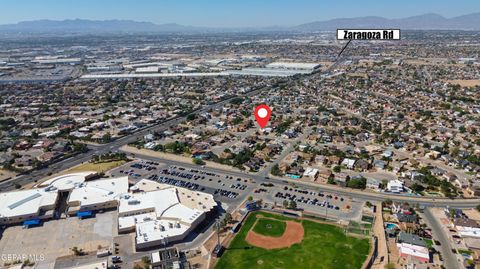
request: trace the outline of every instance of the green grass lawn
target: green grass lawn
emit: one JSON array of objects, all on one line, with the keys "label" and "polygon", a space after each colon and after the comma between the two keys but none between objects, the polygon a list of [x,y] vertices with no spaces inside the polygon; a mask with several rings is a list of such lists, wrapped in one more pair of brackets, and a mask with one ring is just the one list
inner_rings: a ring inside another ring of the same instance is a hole
[{"label": "green grass lawn", "polygon": [[286,222],[279,220],[260,218],[255,225],[253,229],[253,231],[259,234],[267,236],[277,237],[281,237],[283,234],[285,230],[286,226]]},{"label": "green grass lawn", "polygon": [[274,269],[305,268],[328,269],[332,268],[339,269],[360,269],[367,256],[370,248],[369,240],[346,236],[343,232],[341,228],[331,225],[318,223],[311,221],[303,221],[303,226],[305,230],[305,236],[303,240],[300,244],[296,244],[288,248],[272,250],[267,250],[249,245],[245,240],[246,235],[255,223],[256,215],[259,214],[281,220],[291,220],[287,217],[261,212],[253,212],[246,220],[241,230],[240,230],[216,265],[215,269],[240,269],[247,268]]}]

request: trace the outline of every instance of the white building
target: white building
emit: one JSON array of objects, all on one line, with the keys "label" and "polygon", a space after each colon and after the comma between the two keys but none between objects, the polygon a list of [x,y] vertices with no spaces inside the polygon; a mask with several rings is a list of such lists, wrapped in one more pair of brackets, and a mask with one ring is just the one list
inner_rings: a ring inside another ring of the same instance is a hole
[{"label": "white building", "polygon": [[305,171],[303,175],[305,177],[312,178],[310,179],[314,180],[316,179],[319,172],[319,170],[315,168],[308,167]]},{"label": "white building", "polygon": [[428,248],[420,246],[413,245],[406,243],[397,243],[397,246],[400,256],[406,258],[409,256],[413,257],[422,262],[429,262],[430,258],[429,252]]},{"label": "white building", "polygon": [[288,62],[275,62],[267,65],[266,64],[266,68],[277,69],[297,70],[306,70],[312,72],[316,69],[320,67],[320,64],[316,63],[308,63]]},{"label": "white building", "polygon": [[21,223],[21,222],[33,219],[42,219],[40,220],[48,219],[53,217],[53,213],[58,196],[58,192],[53,189],[44,188],[40,189],[25,190],[3,193],[0,194],[0,224],[8,224]]},{"label": "white building", "polygon": [[[55,208],[67,208],[65,212],[56,212],[57,213],[65,213],[71,216],[77,214],[80,218],[85,212],[89,216],[94,212],[106,209],[118,209],[118,233],[136,232],[136,247],[139,249],[162,245],[167,242],[179,241],[183,239],[203,221],[207,215],[216,205],[212,195],[159,183],[148,180],[142,180],[132,187],[129,193],[128,177],[110,178],[91,181],[86,181],[93,172],[85,172],[56,177],[42,183],[35,189],[10,192],[0,194],[0,224],[12,224],[35,220],[47,220],[53,218],[55,213]],[[68,199],[59,199],[60,195],[64,198],[66,194]],[[62,200],[66,205],[58,205]]]},{"label": "white building", "polygon": [[354,167],[356,160],[347,158],[346,158],[342,161],[341,165],[345,166],[346,167],[348,168],[346,169],[354,169]]},{"label": "white building", "polygon": [[465,238],[466,237],[480,238],[480,228],[470,227],[462,227],[458,228],[458,233],[459,233],[461,237]]},{"label": "white building", "polygon": [[387,189],[389,192],[396,193],[400,193],[404,191],[404,184],[402,181],[398,180],[390,180],[387,184]]},{"label": "white building", "polygon": [[142,249],[157,246],[170,242],[179,241],[183,239],[200,223],[205,219],[206,213],[212,210],[216,205],[212,195],[193,191],[187,189],[174,187],[148,180],[142,180],[131,188],[136,192],[124,195],[120,197],[118,227],[120,233],[136,231],[136,249]]}]

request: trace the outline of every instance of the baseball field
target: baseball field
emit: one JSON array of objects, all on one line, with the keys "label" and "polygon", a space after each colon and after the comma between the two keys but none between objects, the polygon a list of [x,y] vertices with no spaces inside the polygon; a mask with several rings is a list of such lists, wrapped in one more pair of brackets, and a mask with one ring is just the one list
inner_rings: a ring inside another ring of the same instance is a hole
[{"label": "baseball field", "polygon": [[247,218],[241,229],[216,264],[216,269],[256,268],[267,269],[311,268],[360,269],[369,252],[370,246],[369,240],[347,236],[340,227],[308,220],[298,220],[279,215],[262,212],[253,212]]}]

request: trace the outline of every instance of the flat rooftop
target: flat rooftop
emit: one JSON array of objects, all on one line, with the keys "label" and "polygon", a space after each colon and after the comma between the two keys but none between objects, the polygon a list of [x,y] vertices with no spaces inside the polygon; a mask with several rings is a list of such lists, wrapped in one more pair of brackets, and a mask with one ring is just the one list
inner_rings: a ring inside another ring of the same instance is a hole
[{"label": "flat rooftop", "polygon": [[69,197],[69,202],[79,202],[81,206],[85,206],[103,203],[120,199],[120,195],[128,192],[128,177],[126,176],[124,177],[115,178],[109,179],[105,179],[88,182],[84,182],[74,188],[71,193]]},{"label": "flat rooftop", "polygon": [[38,214],[41,208],[46,207],[53,207],[57,200],[58,192],[55,190],[48,190],[48,188],[43,188],[39,189],[33,189],[2,193],[0,195],[0,218],[4,218],[28,215]]}]

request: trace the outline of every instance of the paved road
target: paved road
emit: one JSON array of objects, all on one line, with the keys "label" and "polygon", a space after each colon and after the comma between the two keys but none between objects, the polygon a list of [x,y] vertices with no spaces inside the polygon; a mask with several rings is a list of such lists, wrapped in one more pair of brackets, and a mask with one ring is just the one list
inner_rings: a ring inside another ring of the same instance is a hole
[{"label": "paved road", "polygon": [[445,231],[441,226],[438,219],[434,217],[432,213],[430,208],[427,208],[423,213],[425,221],[426,221],[428,226],[432,229],[433,237],[434,239],[439,241],[441,245],[440,244],[440,249],[444,262],[445,267],[449,269],[458,269],[462,268],[459,263],[455,254],[451,250],[451,245]]},{"label": "paved road", "polygon": [[[15,185],[25,185],[40,179],[80,164],[89,161],[93,155],[98,155],[110,152],[118,151],[120,147],[136,141],[137,139],[142,138],[147,134],[157,131],[161,132],[167,130],[172,126],[175,126],[184,121],[185,121],[187,116],[170,119],[146,128],[140,130],[132,134],[124,136],[109,143],[100,145],[88,145],[89,151],[61,161],[44,168],[36,170],[24,175],[0,183],[0,191],[7,191],[15,189]],[[191,112],[192,113],[202,113],[214,109],[224,107],[222,106],[238,96],[233,96],[222,101],[212,104]],[[282,84],[282,81],[272,86],[264,87],[253,90],[245,94],[247,96],[255,95],[272,87],[277,87]]]},{"label": "paved road", "polygon": [[[258,184],[265,182],[268,182],[276,184],[294,184],[302,188],[320,191],[324,191],[340,195],[350,196],[367,201],[384,201],[388,199],[399,202],[407,202],[411,204],[415,204],[417,203],[422,206],[437,206],[439,207],[448,206],[456,208],[471,208],[480,204],[480,199],[459,199],[437,198],[413,196],[408,196],[389,193],[376,192],[357,190],[342,187],[334,185],[321,184],[284,178],[275,177],[271,175],[267,178],[264,176],[266,172],[262,171],[256,173],[244,172],[240,171],[236,171],[229,169],[214,168],[207,165],[206,169],[213,172],[221,174],[230,175],[236,177],[248,177],[254,180]],[[180,165],[184,167],[198,169],[198,166],[191,163],[175,161],[164,158],[148,156],[140,154],[134,154],[137,158],[153,160],[171,165]]]},{"label": "paved road", "polygon": [[[332,185],[319,184],[288,179],[278,178],[273,177],[267,178],[270,168],[281,160],[281,157],[288,153],[293,144],[281,153],[283,155],[257,174],[252,173],[220,169],[216,168],[207,168],[213,172],[221,173],[239,177],[243,177],[247,176],[251,178],[258,184],[263,182],[267,182],[287,184],[292,183],[303,188],[321,191],[326,191],[334,194],[343,195],[348,195],[358,199],[373,201],[382,201],[388,199],[400,202],[418,203],[424,206],[448,206],[459,208],[470,208],[480,204],[480,199],[450,199],[438,198],[416,197],[398,195],[387,193],[380,193],[348,189]],[[51,165],[49,167],[34,171],[27,175],[17,177],[11,180],[0,183],[0,191],[13,190],[16,184],[24,185],[47,176],[51,173],[56,173],[82,163],[90,160],[92,155],[97,155],[113,151],[117,151],[123,146],[135,141],[147,134],[156,131],[163,131],[184,121],[186,116],[168,120],[147,128],[138,131],[130,135],[125,136],[107,144],[95,146],[96,145],[89,145],[90,151]],[[211,109],[219,108],[238,96],[235,96],[214,104],[208,105],[191,113],[200,113],[205,112]],[[267,90],[273,87],[277,87],[284,82],[280,82],[273,86],[256,89],[246,94],[248,96],[256,95],[262,91]],[[339,58],[335,63],[322,73],[327,74],[335,68],[342,61]],[[177,165],[178,162],[158,158],[156,159],[168,164]],[[191,164],[182,163],[182,166],[193,167],[197,167]],[[138,157],[144,157],[150,159],[145,156],[137,156]],[[318,81],[323,81],[323,77]],[[303,133],[306,135],[307,131]]]}]

